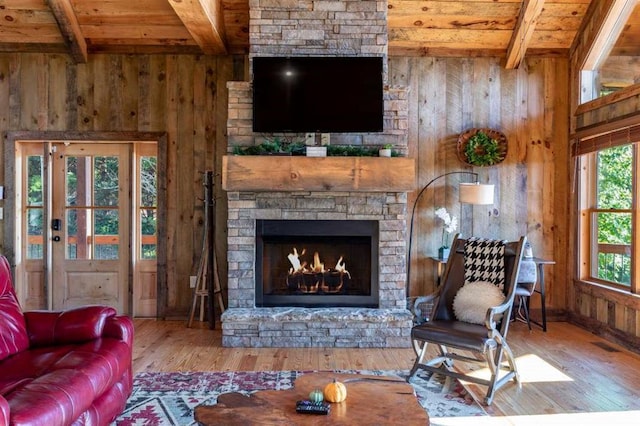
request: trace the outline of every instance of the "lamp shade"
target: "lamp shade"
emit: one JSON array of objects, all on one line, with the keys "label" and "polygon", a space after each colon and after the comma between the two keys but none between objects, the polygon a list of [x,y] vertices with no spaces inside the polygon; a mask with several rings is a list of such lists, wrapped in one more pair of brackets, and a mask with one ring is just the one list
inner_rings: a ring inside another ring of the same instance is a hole
[{"label": "lamp shade", "polygon": [[494,200],[494,185],[490,184],[468,183],[459,183],[459,199],[461,203],[481,205],[493,204]]}]

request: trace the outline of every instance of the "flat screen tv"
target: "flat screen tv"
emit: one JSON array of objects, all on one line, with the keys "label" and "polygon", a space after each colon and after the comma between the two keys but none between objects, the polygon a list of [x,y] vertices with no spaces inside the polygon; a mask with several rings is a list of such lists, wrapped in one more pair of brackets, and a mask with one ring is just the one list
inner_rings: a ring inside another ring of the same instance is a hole
[{"label": "flat screen tv", "polygon": [[379,132],[383,130],[383,65],[381,57],[253,57],[253,132]]}]

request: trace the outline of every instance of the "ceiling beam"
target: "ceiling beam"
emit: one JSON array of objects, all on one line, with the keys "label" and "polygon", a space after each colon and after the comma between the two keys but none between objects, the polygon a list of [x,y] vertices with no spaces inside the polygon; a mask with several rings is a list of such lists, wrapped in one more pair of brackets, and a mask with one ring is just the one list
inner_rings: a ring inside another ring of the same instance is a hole
[{"label": "ceiling beam", "polygon": [[525,55],[527,49],[532,36],[534,32],[537,21],[543,9],[545,0],[524,0],[519,14],[517,23],[509,43],[506,59],[505,68],[510,69],[518,68]]},{"label": "ceiling beam", "polygon": [[74,11],[70,0],[48,0],[48,3],[55,18],[62,35],[70,51],[70,54],[76,63],[86,63],[88,59],[87,47],[86,42]]},{"label": "ceiling beam", "polygon": [[171,6],[185,26],[193,38],[205,54],[227,54],[225,42],[221,0],[168,0]]}]

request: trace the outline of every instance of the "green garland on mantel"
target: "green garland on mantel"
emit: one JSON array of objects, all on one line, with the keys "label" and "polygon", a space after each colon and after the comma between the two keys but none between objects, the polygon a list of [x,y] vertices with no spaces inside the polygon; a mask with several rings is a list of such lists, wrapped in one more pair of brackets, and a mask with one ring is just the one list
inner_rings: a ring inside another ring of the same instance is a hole
[{"label": "green garland on mantel", "polygon": [[[258,145],[244,147],[238,146],[234,146],[232,151],[234,155],[283,155],[304,156],[306,152],[306,145],[302,142],[287,142],[274,138],[275,139],[266,140]],[[377,157],[380,147],[368,147],[352,145],[327,145],[327,156],[338,156]],[[396,152],[392,150],[392,156],[396,157],[400,155]]]}]

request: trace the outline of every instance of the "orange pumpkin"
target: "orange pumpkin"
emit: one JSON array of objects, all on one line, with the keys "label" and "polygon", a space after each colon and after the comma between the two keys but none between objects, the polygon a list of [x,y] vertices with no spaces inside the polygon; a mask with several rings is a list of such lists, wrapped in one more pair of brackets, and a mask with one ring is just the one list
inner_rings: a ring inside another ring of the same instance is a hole
[{"label": "orange pumpkin", "polygon": [[332,402],[341,402],[345,400],[347,396],[347,392],[346,387],[343,383],[338,381],[335,378],[331,383],[327,384],[324,389],[324,396],[327,401]]}]

